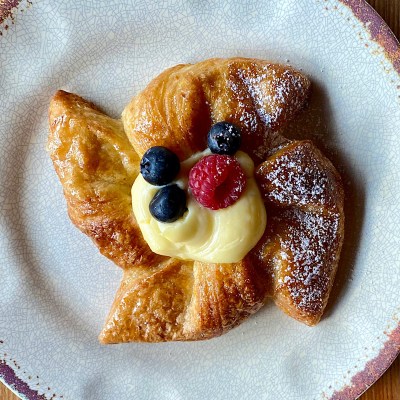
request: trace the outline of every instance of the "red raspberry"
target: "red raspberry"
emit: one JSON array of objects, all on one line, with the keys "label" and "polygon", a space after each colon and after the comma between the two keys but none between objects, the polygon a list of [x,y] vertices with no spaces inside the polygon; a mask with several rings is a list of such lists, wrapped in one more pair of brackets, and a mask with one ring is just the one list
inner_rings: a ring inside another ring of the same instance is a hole
[{"label": "red raspberry", "polygon": [[238,200],[246,185],[246,177],[238,161],[234,157],[223,155],[210,155],[203,158],[193,166],[189,174],[189,186],[196,200],[205,207],[214,210],[225,208],[233,204]]}]

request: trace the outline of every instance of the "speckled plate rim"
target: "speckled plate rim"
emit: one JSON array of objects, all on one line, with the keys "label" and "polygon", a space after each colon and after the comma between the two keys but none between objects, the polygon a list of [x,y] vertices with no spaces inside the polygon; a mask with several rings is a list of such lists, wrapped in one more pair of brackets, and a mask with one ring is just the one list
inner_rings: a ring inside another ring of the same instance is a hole
[{"label": "speckled plate rim", "polygon": [[[391,365],[400,353],[400,320],[395,328],[390,332],[383,332],[387,337],[383,347],[377,356],[367,362],[363,370],[352,376],[350,384],[344,386],[339,390],[334,392],[331,397],[326,397],[327,400],[355,400],[360,396],[378,380]],[[385,57],[393,66],[396,72],[400,75],[400,43],[389,27],[377,11],[364,0],[336,0],[340,3],[348,7],[356,18],[361,22],[373,41],[380,45],[384,51]],[[17,376],[13,368],[0,358],[0,381],[13,392],[24,400],[46,400],[46,396],[40,394]],[[20,2],[14,0],[1,9],[4,13],[2,18],[0,18],[0,23],[4,22],[11,15]]]}]

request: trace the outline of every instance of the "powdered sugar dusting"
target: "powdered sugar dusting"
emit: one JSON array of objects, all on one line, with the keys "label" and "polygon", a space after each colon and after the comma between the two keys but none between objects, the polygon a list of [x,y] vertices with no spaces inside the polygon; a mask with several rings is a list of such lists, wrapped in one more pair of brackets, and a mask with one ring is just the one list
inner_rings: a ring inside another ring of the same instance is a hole
[{"label": "powdered sugar dusting", "polygon": [[338,178],[333,167],[328,160],[321,161],[321,154],[317,153],[311,142],[304,141],[295,143],[279,153],[278,157],[272,157],[258,169],[258,174],[261,178],[260,183],[269,201],[285,206],[295,205],[302,208],[322,211],[326,206],[333,207],[335,202],[335,191],[336,187],[335,182]]},{"label": "powdered sugar dusting", "polygon": [[276,290],[288,289],[291,298],[298,308],[304,311],[316,313],[321,311],[327,298],[327,292],[330,288],[332,280],[332,271],[336,265],[335,260],[339,242],[339,215],[334,213],[328,215],[316,214],[295,209],[288,209],[283,212],[279,218],[279,223],[285,225],[279,235],[282,252],[285,256],[287,268],[276,270],[278,278]]},{"label": "powdered sugar dusting", "polygon": [[[239,126],[242,133],[242,150],[248,153],[256,164],[267,159],[258,169],[257,174],[267,208],[269,222],[262,246],[270,244],[268,256],[254,253],[264,265],[269,263],[276,267],[269,270],[269,275],[274,277],[276,291],[288,293],[288,301],[304,314],[313,317],[321,316],[332,283],[342,239],[342,204],[337,204],[343,200],[340,179],[332,165],[310,142],[291,142],[280,134],[281,130],[307,102],[310,85],[308,78],[289,67],[253,59],[235,58],[231,59],[215,59],[184,67],[184,73],[170,80],[167,75],[161,75],[141,94],[137,95],[135,106],[124,113],[125,121],[141,146],[151,144],[164,145],[189,156],[201,143],[193,139],[201,136],[214,122],[227,121]],[[176,82],[179,77],[184,77],[177,90]],[[204,126],[196,132],[202,120]]]},{"label": "powdered sugar dusting", "polygon": [[269,129],[274,121],[276,121],[279,116],[282,112],[282,108],[280,107],[268,110],[265,105],[273,104],[273,97],[276,92],[271,95],[265,85],[266,80],[276,76],[276,71],[274,70],[269,71],[269,65],[267,65],[262,68],[261,73],[254,76],[247,74],[248,70],[238,69],[238,75],[240,79],[245,85],[247,92],[255,106],[255,109],[261,120]]},{"label": "powdered sugar dusting", "polygon": [[275,250],[264,256],[270,260],[275,279],[275,293],[287,293],[292,304],[304,313],[314,315],[321,314],[326,303],[332,283],[338,260],[338,256],[343,236],[343,195],[339,178],[332,164],[308,141],[290,143],[279,150],[257,169],[257,175],[269,214],[269,225],[266,246]]},{"label": "powdered sugar dusting", "polygon": [[270,63],[262,65],[254,63],[247,63],[241,66],[231,66],[230,75],[228,81],[228,86],[232,92],[232,96],[236,98],[240,122],[249,136],[248,140],[251,141],[253,154],[259,159],[265,159],[268,151],[283,139],[276,131],[298,111],[302,108],[307,98],[310,84],[307,78],[292,69],[279,66]]},{"label": "powdered sugar dusting", "polygon": [[305,105],[309,92],[310,82],[307,77],[289,67],[254,59],[234,58],[232,59],[212,59],[192,65],[180,66],[165,72],[151,82],[148,87],[134,98],[123,113],[123,122],[128,136],[136,151],[140,154],[153,145],[162,145],[172,149],[183,159],[188,158],[195,151],[202,151],[206,140],[201,140],[207,133],[212,123],[227,121],[234,123],[240,127],[242,132],[242,149],[250,155],[257,164],[265,159],[270,149],[286,140],[277,131]]}]

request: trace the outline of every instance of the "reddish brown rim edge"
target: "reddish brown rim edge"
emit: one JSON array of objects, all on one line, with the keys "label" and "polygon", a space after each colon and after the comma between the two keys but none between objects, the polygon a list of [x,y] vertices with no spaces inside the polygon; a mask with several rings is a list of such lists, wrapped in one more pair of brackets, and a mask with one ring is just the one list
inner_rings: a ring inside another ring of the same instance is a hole
[{"label": "reddish brown rim edge", "polygon": [[[329,400],[355,400],[378,380],[390,366],[400,353],[400,322],[397,326],[388,336],[388,339],[379,353],[377,357],[367,362],[363,370],[359,372],[352,377],[350,385],[346,385],[341,389],[333,393]],[[383,49],[386,57],[393,66],[396,72],[400,75],[400,44],[398,40],[387,24],[374,8],[364,0],[337,0],[341,3],[347,6],[370,34],[372,40],[379,44]]]},{"label": "reddish brown rim edge", "polygon": [[5,1],[0,1],[0,23],[1,23],[11,16],[14,9],[17,8],[21,0],[3,0]]},{"label": "reddish brown rim edge", "polygon": [[[354,400],[363,393],[381,377],[400,353],[400,322],[397,327],[391,333],[377,357],[369,361],[365,366],[364,370],[353,376],[351,380],[351,385],[346,385],[339,391],[335,391],[329,400]],[[365,0],[337,0],[341,3],[349,7],[357,19],[364,24],[364,28],[371,34],[371,39],[381,45],[385,52],[385,55],[392,64],[395,70],[400,74],[400,44],[396,37],[384,20]],[[23,396],[30,400],[46,400],[45,396],[30,388],[27,383],[17,377],[13,369],[0,359],[0,377],[9,387],[18,392],[19,396]],[[11,11],[8,9],[11,5],[17,6],[19,1],[15,1],[6,2],[6,9],[1,11]]]},{"label": "reddish brown rim edge", "polygon": [[18,396],[24,399],[35,400],[46,400],[46,397],[44,395],[40,395],[36,390],[30,388],[28,384],[21,379],[17,377],[14,371],[10,366],[5,363],[5,361],[0,359],[0,380],[13,391],[17,393]]},{"label": "reddish brown rim edge", "polygon": [[388,338],[378,355],[373,359],[367,362],[363,370],[353,376],[349,385],[345,385],[342,389],[334,392],[330,399],[331,400],[355,400],[380,378],[389,367],[399,354],[400,350],[400,322],[395,329],[389,334],[387,334]]},{"label": "reddish brown rim edge", "polygon": [[393,66],[396,71],[400,74],[400,45],[399,41],[387,24],[374,8],[364,0],[337,0],[341,3],[347,6],[352,11],[354,15],[363,25],[370,35],[372,40],[379,44],[383,49],[386,57]]}]

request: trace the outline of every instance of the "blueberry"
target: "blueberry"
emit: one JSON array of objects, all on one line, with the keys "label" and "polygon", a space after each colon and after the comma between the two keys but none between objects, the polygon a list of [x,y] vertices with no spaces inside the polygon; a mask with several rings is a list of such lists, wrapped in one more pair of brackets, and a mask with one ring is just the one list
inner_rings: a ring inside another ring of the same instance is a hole
[{"label": "blueberry", "polygon": [[228,122],[223,121],[217,123],[212,126],[208,134],[208,146],[212,152],[212,153],[226,155],[232,155],[236,153],[240,146],[241,142],[241,133],[239,128],[233,124]]},{"label": "blueberry", "polygon": [[180,188],[175,184],[165,186],[158,190],[153,198],[150,203],[149,208],[151,215],[157,220],[161,222],[173,222],[180,218],[187,211],[186,202],[186,196],[185,191]]},{"label": "blueberry", "polygon": [[155,146],[146,151],[141,160],[140,165],[140,171],[144,179],[148,182],[153,185],[161,186],[172,182],[180,170],[180,163],[177,155],[167,148],[160,146]]}]

